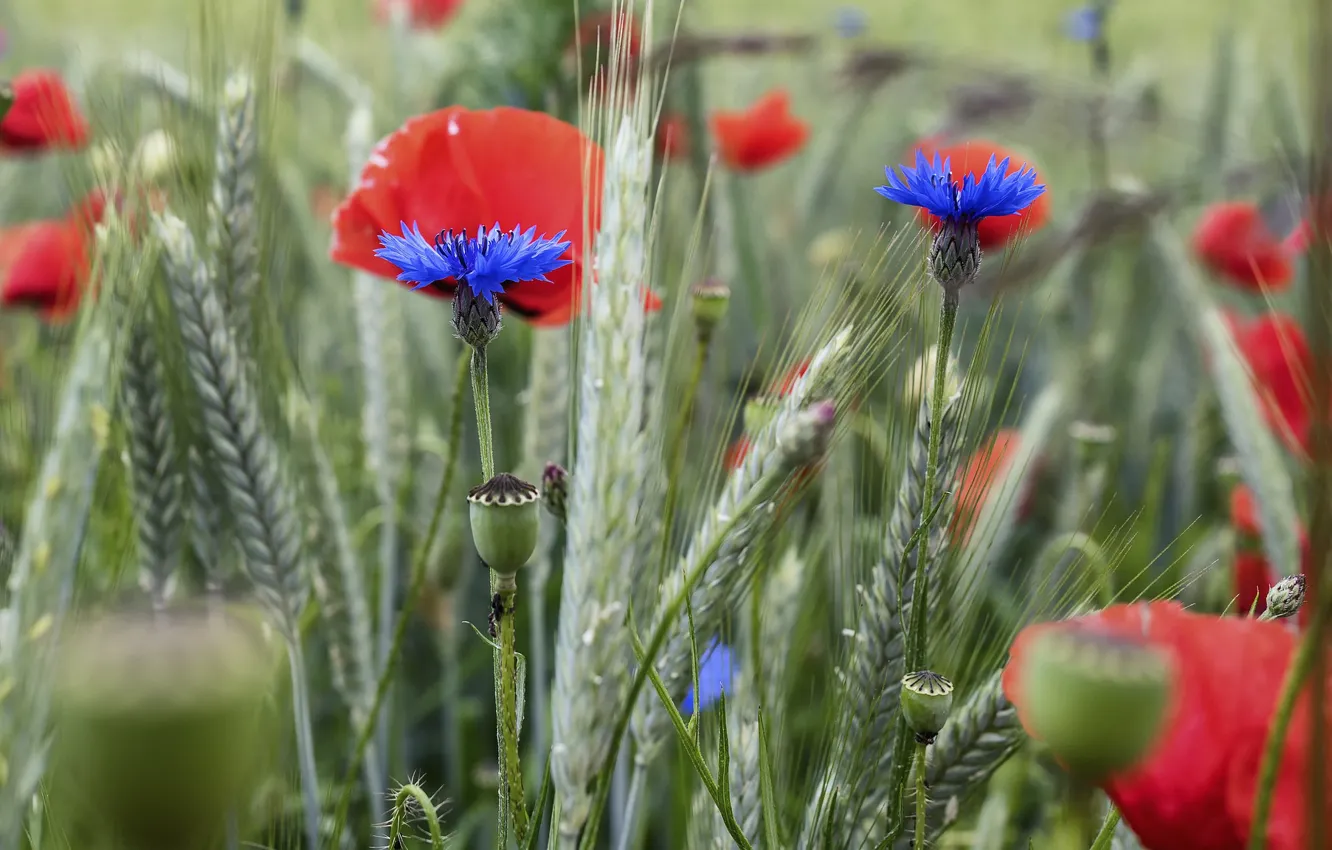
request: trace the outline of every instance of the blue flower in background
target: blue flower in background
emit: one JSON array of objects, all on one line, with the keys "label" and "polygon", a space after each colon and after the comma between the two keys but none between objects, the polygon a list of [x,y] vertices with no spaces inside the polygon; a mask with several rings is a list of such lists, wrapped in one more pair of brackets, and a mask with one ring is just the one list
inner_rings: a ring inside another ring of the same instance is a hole
[{"label": "blue flower in background", "polygon": [[1064,29],[1067,36],[1072,40],[1089,42],[1101,39],[1106,13],[1106,4],[1096,4],[1082,7],[1072,10],[1066,14],[1064,22]]},{"label": "blue flower in background", "polygon": [[847,39],[853,39],[863,34],[867,27],[867,15],[861,8],[852,6],[843,6],[836,10],[834,18],[834,28],[840,37]]},{"label": "blue flower in background", "polygon": [[1023,210],[1046,190],[1043,184],[1036,184],[1036,172],[1027,165],[1008,175],[1009,157],[997,163],[992,154],[980,179],[968,173],[960,186],[953,180],[950,161],[936,154],[931,162],[920,149],[916,151],[916,167],[900,166],[901,177],[891,167],[886,169],[887,185],[876,187],[875,191],[886,198],[906,205],[920,207],[940,218],[946,223],[974,223],[986,217],[1011,215]]},{"label": "blue flower in background", "polygon": [[402,221],[400,237],[385,231],[380,235],[381,248],[374,255],[399,267],[398,281],[415,283],[414,289],[421,289],[437,281],[451,278],[468,286],[474,295],[493,304],[493,296],[504,292],[504,284],[531,281],[547,281],[546,274],[570,264],[572,260],[562,258],[572,243],[562,240],[564,230],[552,238],[536,237],[534,227],[523,232],[519,226],[510,232],[501,231],[497,222],[490,230],[480,227],[475,238],[469,238],[465,229],[459,235],[452,230],[439,232],[432,245],[423,238],[418,225],[409,226]]},{"label": "blue flower in background", "polygon": [[[722,695],[728,692],[734,671],[731,648],[714,640],[704,651],[700,657],[698,683],[700,695],[699,710],[705,710],[715,703]],[[692,684],[680,706],[681,715],[692,715],[694,708],[694,690]]]}]

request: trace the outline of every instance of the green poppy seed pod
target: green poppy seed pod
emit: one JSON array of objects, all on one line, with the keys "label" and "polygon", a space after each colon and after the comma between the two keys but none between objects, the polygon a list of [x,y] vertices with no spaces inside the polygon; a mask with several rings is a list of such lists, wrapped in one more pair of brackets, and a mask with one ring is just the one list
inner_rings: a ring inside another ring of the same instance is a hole
[{"label": "green poppy seed pod", "polygon": [[1147,755],[1162,729],[1171,693],[1173,671],[1168,655],[1148,644],[1084,627],[1056,627],[1038,636],[1022,669],[1021,693],[1028,726],[1033,735],[1044,741],[1072,774],[1093,783],[1109,774],[1130,768]]},{"label": "green poppy seed pod", "polygon": [[458,285],[453,298],[453,326],[457,337],[474,349],[483,349],[498,335],[502,328],[501,304],[498,300],[489,301],[485,298],[475,294],[464,281]]},{"label": "green poppy seed pod", "polygon": [[247,811],[250,790],[261,781],[276,746],[274,713],[267,704],[276,684],[277,656],[252,622],[223,612],[171,611],[148,616],[114,615],[79,626],[64,640],[54,678],[53,778],[57,794],[71,802],[71,810],[124,846],[154,850],[192,850],[211,846],[231,812]]},{"label": "green poppy seed pod", "polygon": [[981,258],[976,222],[945,220],[934,238],[929,251],[928,260],[930,273],[949,295],[955,296],[966,285],[972,282],[978,274]]},{"label": "green poppy seed pod", "polygon": [[548,462],[545,467],[542,478],[542,500],[548,511],[562,523],[566,521],[567,515],[568,483],[568,473],[565,468],[555,462]]},{"label": "green poppy seed pod", "polygon": [[469,491],[468,497],[474,545],[482,560],[501,579],[501,587],[511,589],[517,572],[531,557],[536,547],[539,527],[538,502],[540,496],[536,487],[508,473],[501,473]]},{"label": "green poppy seed pod", "polygon": [[1307,587],[1306,577],[1302,575],[1295,575],[1284,578],[1269,589],[1266,600],[1266,612],[1271,619],[1281,619],[1291,617],[1298,613],[1305,600]]},{"label": "green poppy seed pod", "polygon": [[772,422],[781,403],[779,398],[772,396],[765,395],[753,398],[746,402],[743,413],[743,421],[745,433],[751,436],[757,435]]},{"label": "green poppy seed pod", "polygon": [[712,280],[693,286],[690,291],[692,313],[698,338],[703,341],[710,339],[712,332],[725,316],[727,312],[731,295],[729,287],[717,281]]},{"label": "green poppy seed pod", "polygon": [[953,699],[953,685],[948,679],[931,671],[917,671],[904,676],[901,683],[900,699],[903,717],[919,743],[932,744],[950,715]]}]

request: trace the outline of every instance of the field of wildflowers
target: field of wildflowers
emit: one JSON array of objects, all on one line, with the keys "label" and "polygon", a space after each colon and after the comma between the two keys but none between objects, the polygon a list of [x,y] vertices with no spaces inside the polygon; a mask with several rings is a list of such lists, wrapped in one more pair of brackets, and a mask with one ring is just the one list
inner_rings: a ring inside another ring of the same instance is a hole
[{"label": "field of wildflowers", "polygon": [[151,0],[99,3],[0,4],[7,78],[0,100],[0,850],[597,848],[1299,850],[1332,846],[1327,644],[1332,598],[1318,592],[1332,540],[1332,323],[1332,254],[1323,213],[1332,182],[1332,4],[1308,3],[1310,69],[1275,15],[1243,5],[1024,2],[1021,37],[1003,39],[997,3],[948,40],[925,9],[562,0]]}]

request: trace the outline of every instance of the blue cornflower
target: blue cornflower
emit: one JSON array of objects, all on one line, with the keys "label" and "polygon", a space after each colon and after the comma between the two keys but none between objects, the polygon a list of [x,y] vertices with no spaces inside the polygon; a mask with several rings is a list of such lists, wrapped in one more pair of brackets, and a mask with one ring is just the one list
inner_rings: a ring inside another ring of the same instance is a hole
[{"label": "blue cornflower", "polygon": [[1064,21],[1064,31],[1071,40],[1089,42],[1098,40],[1101,36],[1105,20],[1105,10],[1098,5],[1089,5],[1069,11],[1066,15]]},{"label": "blue cornflower", "polygon": [[1046,190],[1044,184],[1036,184],[1037,173],[1027,165],[1008,175],[1010,157],[997,162],[993,153],[979,178],[968,172],[960,185],[953,179],[950,159],[942,159],[937,152],[932,161],[918,148],[915,168],[902,166],[900,175],[891,168],[886,169],[887,185],[875,188],[880,195],[903,204],[922,208],[940,219],[940,226],[931,245],[928,260],[929,270],[955,305],[959,289],[974,279],[979,270],[981,255],[977,225],[983,218],[1013,215],[1024,210]]},{"label": "blue cornflower", "polygon": [[901,178],[891,167],[886,170],[888,184],[874,189],[882,196],[900,203],[923,208],[946,222],[977,222],[985,217],[1011,215],[1023,210],[1045,191],[1045,185],[1035,183],[1037,176],[1035,170],[1026,165],[1011,175],[1007,174],[1010,158],[997,162],[992,154],[980,179],[967,173],[960,187],[953,181],[950,159],[941,159],[937,152],[931,162],[920,149],[916,151],[916,168],[901,167]]},{"label": "blue cornflower", "polygon": [[401,222],[402,237],[385,231],[380,236],[381,248],[373,253],[401,269],[397,280],[416,284],[412,289],[420,289],[447,278],[453,278],[477,297],[493,304],[494,295],[503,293],[505,284],[529,281],[548,281],[546,274],[570,264],[573,260],[561,258],[572,243],[562,240],[565,230],[552,238],[536,237],[534,227],[523,232],[519,226],[510,232],[501,231],[498,222],[489,230],[483,226],[478,229],[476,237],[469,237],[467,231],[440,231],[432,245],[426,241],[417,224],[411,227]]},{"label": "blue cornflower", "polygon": [[[713,641],[702,654],[699,661],[698,685],[700,694],[699,710],[705,710],[712,705],[724,694],[728,692],[734,673],[732,651],[727,645]],[[680,706],[681,715],[693,714],[694,707],[694,690],[692,684]]]},{"label": "blue cornflower", "polygon": [[846,39],[853,39],[864,33],[867,27],[868,17],[864,10],[858,7],[850,6],[838,7],[834,14],[834,28],[840,37]]}]

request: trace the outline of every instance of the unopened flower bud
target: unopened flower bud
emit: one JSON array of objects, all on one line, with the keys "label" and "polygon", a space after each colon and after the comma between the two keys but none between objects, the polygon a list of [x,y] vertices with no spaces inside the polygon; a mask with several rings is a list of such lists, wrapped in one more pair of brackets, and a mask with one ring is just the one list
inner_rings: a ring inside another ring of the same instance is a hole
[{"label": "unopened flower bud", "polygon": [[755,436],[771,423],[782,402],[779,398],[767,395],[754,397],[746,402],[743,412],[743,418],[744,430],[747,435]]},{"label": "unopened flower bud", "polygon": [[562,523],[567,520],[568,473],[565,468],[555,462],[548,462],[545,467],[542,478],[542,500],[548,511]]},{"label": "unopened flower bud", "polygon": [[1266,599],[1266,619],[1281,619],[1291,617],[1298,613],[1306,598],[1307,583],[1304,575],[1294,575],[1283,578],[1269,589]]},{"label": "unopened flower bud", "polygon": [[53,708],[58,729],[53,741],[56,787],[72,796],[77,811],[120,846],[191,848],[210,846],[230,813],[246,811],[250,790],[260,782],[275,746],[273,713],[266,706],[276,681],[276,656],[246,619],[212,611],[168,611],[149,616],[114,615],[76,628],[63,644],[55,677]]},{"label": "unopened flower bud", "polygon": [[474,349],[484,349],[499,333],[502,328],[501,306],[499,300],[488,300],[484,297],[476,295],[464,281],[458,285],[453,300],[453,326],[457,337]]},{"label": "unopened flower bud", "polygon": [[501,473],[472,489],[468,495],[470,519],[474,544],[482,560],[501,581],[501,589],[511,589],[518,570],[528,562],[536,548],[539,526],[538,506],[539,494],[536,487],[508,473]]},{"label": "unopened flower bud", "polygon": [[974,280],[979,271],[981,256],[976,222],[944,220],[933,240],[928,257],[930,273],[949,295],[955,298],[960,289]]},{"label": "unopened flower bud", "polygon": [[799,466],[807,465],[821,458],[826,451],[832,435],[836,420],[834,403],[825,400],[815,403],[801,412],[791,421],[782,437],[783,451],[793,464]]},{"label": "unopened flower bud", "polygon": [[948,679],[931,671],[917,671],[904,676],[901,683],[900,700],[904,719],[919,743],[932,743],[948,719],[953,701],[953,685]]},{"label": "unopened flower bud", "polygon": [[710,339],[712,332],[725,316],[728,309],[731,293],[729,287],[717,281],[708,281],[691,287],[691,307],[697,335],[700,340],[705,342]]},{"label": "unopened flower bud", "polygon": [[1149,644],[1101,632],[1091,627],[1054,627],[1038,637],[1028,661],[1024,664],[1021,688],[1030,731],[1046,743],[1066,767],[1079,778],[1090,781],[1130,768],[1148,754],[1162,728],[1171,694],[1173,672],[1169,656]]}]

